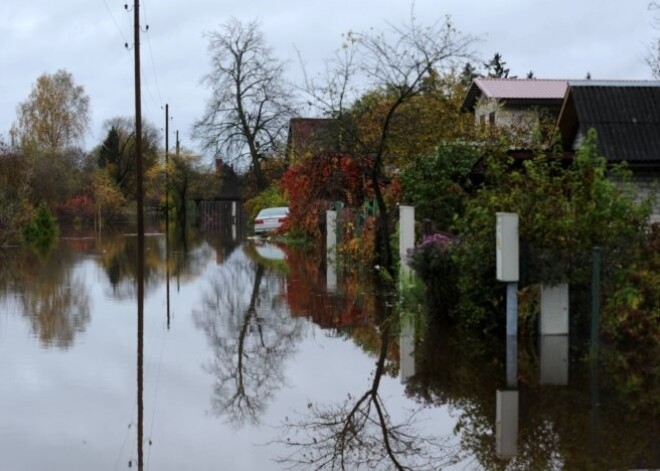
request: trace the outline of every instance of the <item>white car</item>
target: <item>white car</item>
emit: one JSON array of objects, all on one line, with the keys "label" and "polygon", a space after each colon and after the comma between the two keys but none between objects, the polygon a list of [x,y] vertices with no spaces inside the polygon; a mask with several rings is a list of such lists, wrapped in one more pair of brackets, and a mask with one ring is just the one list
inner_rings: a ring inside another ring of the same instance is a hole
[{"label": "white car", "polygon": [[289,207],[275,207],[271,208],[266,208],[261,210],[256,217],[254,223],[254,233],[259,234],[268,233],[280,228],[287,218],[289,211]]}]

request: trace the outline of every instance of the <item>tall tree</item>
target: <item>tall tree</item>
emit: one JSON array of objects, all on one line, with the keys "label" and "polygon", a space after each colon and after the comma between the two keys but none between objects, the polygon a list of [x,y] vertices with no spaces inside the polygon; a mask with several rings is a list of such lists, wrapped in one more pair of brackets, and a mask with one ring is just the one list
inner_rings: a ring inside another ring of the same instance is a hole
[{"label": "tall tree", "polygon": [[266,189],[267,182],[262,169],[262,163],[275,153],[284,141],[289,120],[293,115],[291,90],[287,87],[283,78],[283,63],[276,59],[267,45],[257,22],[243,23],[236,19],[231,19],[218,30],[208,34],[211,71],[203,79],[212,91],[204,116],[195,124],[195,137],[202,142],[205,149],[232,160],[248,159],[258,190]]},{"label": "tall tree", "polygon": [[17,153],[15,148],[10,147],[0,140],[0,246],[15,237],[18,228],[29,218],[28,203],[30,173],[30,169],[25,159]]},{"label": "tall tree", "polygon": [[379,210],[376,237],[376,245],[379,264],[392,275],[394,271],[390,236],[391,232],[389,212],[380,187],[385,159],[392,156],[389,150],[397,118],[406,105],[422,94],[428,89],[429,81],[438,70],[451,68],[455,59],[470,57],[474,38],[457,31],[449,18],[427,25],[420,24],[412,13],[410,21],[399,27],[391,25],[387,31],[378,31],[372,30],[366,33],[349,33],[348,40],[356,44],[358,51],[358,65],[365,75],[364,79],[376,89],[386,93],[389,99],[376,123],[377,128],[376,137],[364,151],[373,156],[370,178]]},{"label": "tall tree", "polygon": [[[649,66],[654,77],[660,80],[660,38],[656,38],[654,42],[649,47],[648,53],[646,57],[646,61]],[[649,11],[660,12],[660,2],[654,1],[649,4]],[[653,19],[655,29],[660,29],[660,15]]]},{"label": "tall tree", "polygon": [[506,63],[498,51],[489,62],[484,63],[484,66],[488,72],[488,77],[495,78],[508,78],[510,69],[505,67]]},{"label": "tall tree", "polygon": [[18,122],[16,127],[23,145],[31,144],[43,150],[52,150],[59,151],[83,138],[90,120],[89,99],[83,87],[74,83],[72,74],[64,70],[59,70],[54,75],[44,74],[39,77],[26,101],[19,104],[17,108]]},{"label": "tall tree", "polygon": [[[99,167],[105,169],[125,196],[131,198],[135,196],[136,181],[137,155],[135,145],[134,119],[127,117],[114,117],[106,122],[105,126],[108,130],[105,140],[95,151],[96,157]],[[159,132],[153,124],[143,121],[142,126],[142,148],[145,173],[157,162],[159,150],[158,145],[160,139]]]},{"label": "tall tree", "polygon": [[480,76],[480,75],[476,67],[474,67],[468,60],[465,64],[460,74],[460,81],[465,87],[469,87],[472,83],[474,79]]}]

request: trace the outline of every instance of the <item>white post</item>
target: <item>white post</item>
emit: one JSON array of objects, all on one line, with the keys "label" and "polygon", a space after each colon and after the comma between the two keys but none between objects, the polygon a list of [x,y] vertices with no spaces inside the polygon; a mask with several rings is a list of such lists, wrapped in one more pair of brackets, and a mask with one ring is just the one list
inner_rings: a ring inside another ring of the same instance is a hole
[{"label": "white post", "polygon": [[498,212],[496,215],[496,254],[497,280],[505,282],[519,282],[519,254],[518,215],[514,213],[508,213]]},{"label": "white post", "polygon": [[519,252],[518,215],[514,213],[509,213],[497,212],[496,217],[496,279],[507,283],[507,295],[506,320],[507,336],[517,336],[518,297],[517,296],[519,276]]},{"label": "white post", "polygon": [[564,283],[555,286],[541,285],[541,300],[540,331],[541,335],[567,335],[569,332],[569,288],[568,284]]},{"label": "white post", "polygon": [[329,209],[326,213],[326,287],[329,292],[336,291],[337,287],[336,258],[337,232],[336,234],[337,220],[337,212]]},{"label": "white post", "polygon": [[399,231],[400,235],[399,240],[399,246],[400,264],[401,270],[400,275],[402,280],[410,278],[411,270],[407,258],[409,250],[414,248],[415,242],[415,233],[414,229],[415,219],[415,208],[412,206],[399,206]]}]

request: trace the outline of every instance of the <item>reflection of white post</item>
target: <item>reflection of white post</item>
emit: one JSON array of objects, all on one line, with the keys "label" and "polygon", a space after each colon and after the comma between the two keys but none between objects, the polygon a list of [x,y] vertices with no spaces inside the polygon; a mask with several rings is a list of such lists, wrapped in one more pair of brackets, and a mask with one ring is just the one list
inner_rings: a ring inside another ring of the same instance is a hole
[{"label": "reflection of white post", "polygon": [[234,200],[232,203],[231,209],[231,213],[232,217],[231,216],[232,232],[232,240],[235,241],[237,237],[237,204]]},{"label": "reflection of white post", "polygon": [[518,430],[518,412],[519,398],[517,390],[496,390],[496,450],[499,457],[506,458],[510,458],[516,456],[517,452]]},{"label": "reflection of white post", "polygon": [[399,242],[399,249],[401,273],[401,279],[408,279],[411,274],[411,270],[408,264],[407,255],[408,257],[408,250],[413,249],[415,244],[415,233],[414,229],[415,219],[415,208],[412,206],[399,206],[399,231],[400,235]]},{"label": "reflection of white post", "polygon": [[414,320],[411,316],[406,316],[401,318],[400,345],[400,379],[402,384],[405,384],[415,373],[414,339],[415,335]]},{"label": "reflection of white post", "polygon": [[326,285],[328,291],[334,291],[337,289],[336,258],[337,234],[336,230],[337,224],[337,211],[328,210],[326,213]]},{"label": "reflection of white post", "polygon": [[541,302],[540,331],[541,335],[567,335],[569,332],[569,285],[565,283],[554,286],[541,285]]},{"label": "reflection of white post", "polygon": [[542,335],[540,339],[540,383],[543,385],[568,385],[569,379],[569,342],[568,335]]}]

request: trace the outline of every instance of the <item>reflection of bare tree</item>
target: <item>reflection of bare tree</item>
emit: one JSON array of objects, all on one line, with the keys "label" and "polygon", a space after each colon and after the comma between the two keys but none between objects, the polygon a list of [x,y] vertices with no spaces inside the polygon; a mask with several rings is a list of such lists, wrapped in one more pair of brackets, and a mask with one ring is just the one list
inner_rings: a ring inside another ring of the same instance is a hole
[{"label": "reflection of bare tree", "polygon": [[302,321],[291,317],[281,296],[281,279],[267,274],[262,265],[256,265],[244,256],[244,252],[238,252],[225,262],[211,282],[211,289],[205,296],[203,309],[194,313],[196,324],[204,330],[214,350],[214,358],[204,367],[216,378],[212,399],[213,410],[220,415],[226,415],[232,424],[240,426],[247,422],[257,424],[274,392],[284,383],[283,368],[284,362],[294,351],[296,343],[300,337]]},{"label": "reflection of bare tree", "polygon": [[388,412],[384,401],[378,392],[385,367],[389,343],[394,330],[392,324],[393,319],[389,317],[381,325],[381,347],[372,382],[368,390],[359,396],[349,395],[342,403],[326,406],[309,403],[307,415],[293,421],[288,421],[283,425],[284,443],[292,450],[291,454],[280,460],[293,468],[308,469],[333,469],[349,470],[365,468],[383,470],[389,469],[402,470],[435,470],[456,461],[459,450],[446,439],[422,434],[416,425],[417,415],[414,411],[404,420],[395,424]]}]

